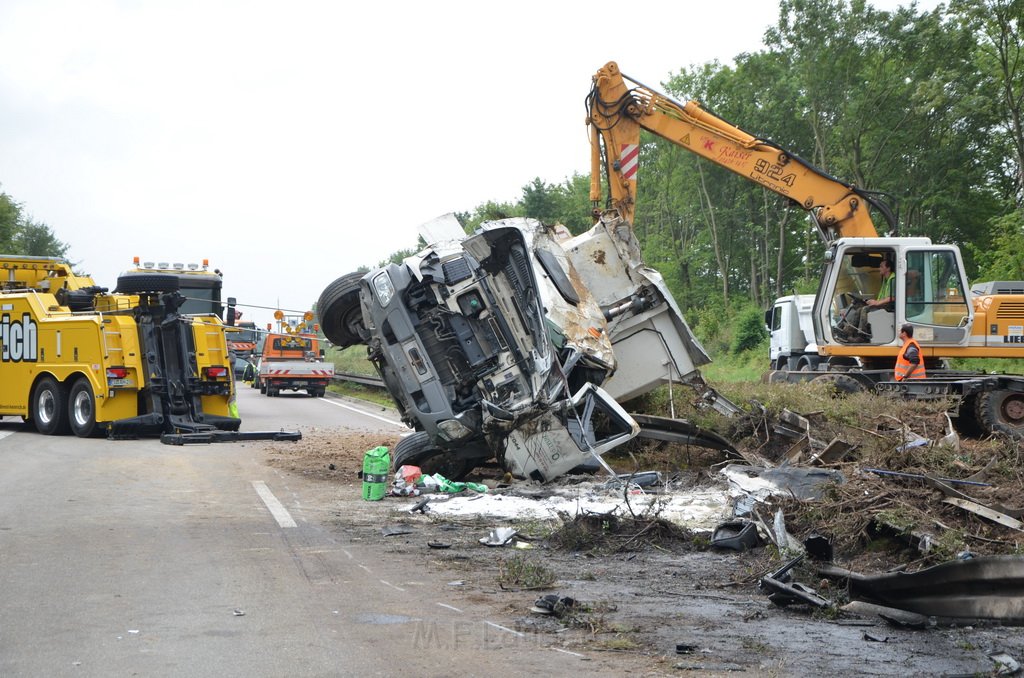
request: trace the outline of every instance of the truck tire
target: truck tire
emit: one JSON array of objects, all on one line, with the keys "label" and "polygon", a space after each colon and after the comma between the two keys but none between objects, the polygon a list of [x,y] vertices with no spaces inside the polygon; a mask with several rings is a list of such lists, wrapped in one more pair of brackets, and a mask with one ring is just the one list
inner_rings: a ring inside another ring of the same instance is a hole
[{"label": "truck tire", "polygon": [[460,480],[471,468],[467,460],[459,459],[451,452],[447,452],[434,445],[426,432],[419,431],[400,439],[394,448],[393,463],[395,471],[403,465],[418,466],[425,475],[438,473],[450,480]]},{"label": "truck tire", "polygon": [[85,377],[79,377],[73,384],[69,393],[68,404],[68,414],[71,431],[77,436],[84,438],[92,437],[97,431],[95,396],[90,383]]},{"label": "truck tire", "polygon": [[976,396],[975,409],[977,421],[983,432],[990,435],[1003,434],[1017,439],[1024,438],[1024,393],[1006,390],[996,390],[980,393]]},{"label": "truck tire", "polygon": [[860,392],[865,390],[863,386],[853,377],[846,374],[825,374],[814,377],[811,381],[813,383],[822,383],[831,384],[834,397],[840,397]]},{"label": "truck tire", "polygon": [[46,435],[62,435],[69,432],[67,394],[64,385],[51,376],[47,375],[40,379],[33,390],[31,405],[31,418],[37,430]]},{"label": "truck tire", "polygon": [[324,334],[336,347],[343,348],[364,343],[366,332],[359,297],[361,280],[365,273],[355,272],[340,277],[326,287],[320,297],[317,306],[321,328]]},{"label": "truck tire", "polygon": [[180,286],[178,278],[173,275],[153,273],[155,274],[124,275],[119,277],[115,293],[128,294],[174,292],[179,290]]}]

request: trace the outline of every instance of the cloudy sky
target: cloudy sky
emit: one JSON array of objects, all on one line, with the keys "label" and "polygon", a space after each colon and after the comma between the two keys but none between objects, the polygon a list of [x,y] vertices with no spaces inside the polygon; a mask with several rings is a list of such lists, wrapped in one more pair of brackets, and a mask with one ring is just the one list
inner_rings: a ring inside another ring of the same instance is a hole
[{"label": "cloudy sky", "polygon": [[[584,103],[594,71],[612,59],[624,72],[656,88],[681,68],[760,49],[764,32],[777,18],[777,5],[763,0],[719,0],[715,3],[570,1],[352,3],[339,0],[174,0],[0,0],[0,188],[70,245],[70,258],[103,285],[111,287],[133,259],[194,263],[206,258],[225,273],[225,294],[247,305],[307,310],[331,280],[416,244],[417,225],[449,211],[468,211],[488,200],[513,201],[536,176],[551,184],[590,169]],[[273,311],[241,307],[246,318],[269,323]],[[907,1],[875,0],[870,4],[888,10]]]}]

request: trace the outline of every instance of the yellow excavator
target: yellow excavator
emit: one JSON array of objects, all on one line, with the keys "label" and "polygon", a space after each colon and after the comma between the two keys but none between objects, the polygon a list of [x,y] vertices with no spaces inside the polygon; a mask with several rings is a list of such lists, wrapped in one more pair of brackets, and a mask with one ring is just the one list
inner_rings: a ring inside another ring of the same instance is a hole
[{"label": "yellow excavator", "polygon": [[[801,371],[786,372],[782,377],[791,380],[830,380],[841,390],[869,389],[921,398],[952,397],[959,398],[958,424],[963,431],[1024,436],[1024,376],[960,372],[948,369],[945,359],[961,357],[1024,358],[1024,282],[1004,281],[969,285],[960,251],[955,245],[936,244],[926,237],[880,237],[871,214],[874,210],[894,232],[898,223],[892,210],[879,195],[833,177],[783,147],[747,132],[706,111],[696,102],[679,103],[622,73],[613,61],[594,74],[588,102],[592,152],[590,197],[596,213],[612,211],[632,225],[635,211],[641,129],[648,131],[793,201],[812,216],[826,249],[820,283],[811,312],[817,357]],[[892,381],[895,358],[901,347],[897,329],[904,323],[912,324],[926,361],[928,378],[898,382]],[[854,328],[846,327],[850,309],[876,297],[881,283],[880,264],[887,260],[894,274],[894,301],[889,305],[862,308],[867,320]],[[608,196],[603,195],[601,174],[607,176]]]}]

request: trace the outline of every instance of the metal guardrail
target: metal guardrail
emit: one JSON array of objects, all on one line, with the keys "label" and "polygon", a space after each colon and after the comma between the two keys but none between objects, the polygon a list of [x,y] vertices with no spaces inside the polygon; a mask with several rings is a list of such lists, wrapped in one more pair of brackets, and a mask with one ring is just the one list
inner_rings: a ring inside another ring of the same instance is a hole
[{"label": "metal guardrail", "polygon": [[352,373],[336,372],[331,381],[346,381],[370,386],[378,388],[385,388],[383,380],[378,377]]}]

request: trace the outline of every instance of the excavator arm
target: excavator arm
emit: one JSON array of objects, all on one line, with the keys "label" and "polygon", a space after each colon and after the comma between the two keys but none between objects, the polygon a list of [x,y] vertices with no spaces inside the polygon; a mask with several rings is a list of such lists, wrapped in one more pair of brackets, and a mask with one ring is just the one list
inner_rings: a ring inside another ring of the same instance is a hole
[{"label": "excavator arm", "polygon": [[877,237],[878,233],[869,213],[869,206],[877,209],[895,232],[896,218],[890,207],[875,195],[831,176],[778,145],[756,137],[702,109],[698,103],[692,101],[682,105],[621,73],[615,62],[608,62],[593,78],[593,85],[587,100],[592,151],[590,197],[595,213],[599,213],[602,201],[601,174],[606,173],[610,193],[608,206],[632,225],[636,203],[636,175],[639,157],[640,130],[644,129],[686,149],[789,199],[813,215],[822,238],[827,243],[841,237]]}]

